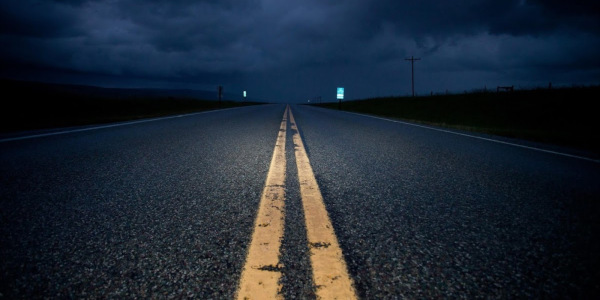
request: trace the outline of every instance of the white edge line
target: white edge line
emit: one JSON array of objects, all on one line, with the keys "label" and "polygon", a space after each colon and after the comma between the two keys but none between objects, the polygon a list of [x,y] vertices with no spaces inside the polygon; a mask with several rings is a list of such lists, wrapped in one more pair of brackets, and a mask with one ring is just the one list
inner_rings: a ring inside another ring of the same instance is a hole
[{"label": "white edge line", "polygon": [[209,113],[223,111],[240,108],[241,107],[230,108],[213,110],[204,111],[193,113],[176,115],[133,121],[129,121],[104,125],[82,128],[70,130],[53,132],[31,135],[0,139],[0,143],[14,141],[22,140],[31,139],[50,136],[67,134],[101,129],[124,126],[142,123],[157,121],[176,118],[193,116],[196,115]]},{"label": "white edge line", "polygon": [[584,160],[596,163],[600,163],[600,160],[559,152],[545,149],[527,146],[508,142],[487,138],[452,131],[423,125],[385,118],[369,115],[351,112],[345,112],[347,113],[388,121],[428,129],[468,137],[487,141],[499,143],[532,150],[553,154],[558,155]]}]

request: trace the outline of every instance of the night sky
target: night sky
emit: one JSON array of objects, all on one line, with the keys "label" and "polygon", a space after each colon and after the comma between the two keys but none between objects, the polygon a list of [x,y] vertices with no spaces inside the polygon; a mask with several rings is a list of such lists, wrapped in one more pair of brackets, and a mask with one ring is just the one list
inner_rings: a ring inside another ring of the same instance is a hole
[{"label": "night sky", "polygon": [[432,93],[461,92],[506,85],[522,88],[561,86],[600,84],[600,2],[573,0],[471,0],[457,1],[423,0],[418,1],[382,0],[98,0],[0,0],[0,77],[8,78],[114,87],[188,88],[216,91],[217,85],[223,85],[226,92],[240,94],[246,89],[251,97],[280,102],[303,102],[320,95],[324,101],[335,101],[337,86],[345,87],[347,99],[411,94],[411,65],[405,59],[414,56],[422,59],[415,62],[415,89],[418,96]]}]

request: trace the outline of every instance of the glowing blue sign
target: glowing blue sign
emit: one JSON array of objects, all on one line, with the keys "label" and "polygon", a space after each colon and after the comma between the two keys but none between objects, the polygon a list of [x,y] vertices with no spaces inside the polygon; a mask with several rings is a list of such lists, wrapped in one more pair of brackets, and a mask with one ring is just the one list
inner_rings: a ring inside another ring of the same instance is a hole
[{"label": "glowing blue sign", "polygon": [[344,99],[344,88],[342,87],[338,87],[337,90],[337,99]]}]

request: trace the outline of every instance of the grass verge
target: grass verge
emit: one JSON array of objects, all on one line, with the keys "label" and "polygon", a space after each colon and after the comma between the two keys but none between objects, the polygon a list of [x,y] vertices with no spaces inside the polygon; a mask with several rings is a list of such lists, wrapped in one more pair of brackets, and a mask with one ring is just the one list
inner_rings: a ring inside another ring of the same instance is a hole
[{"label": "grass verge", "polygon": [[[525,90],[503,93],[485,92],[423,97],[389,97],[343,102],[341,106],[342,110],[374,115],[437,126],[473,131],[570,147],[600,153],[600,138],[597,127],[598,113],[597,104],[600,97],[600,86],[587,87]],[[316,106],[338,109],[338,103],[323,103]]]},{"label": "grass verge", "polygon": [[73,86],[2,80],[0,86],[5,96],[0,103],[0,133],[74,126],[108,123],[180,114],[258,104],[252,102],[214,101],[201,100],[185,97],[180,97],[137,95],[129,93],[120,93],[118,89],[106,89],[91,87]]}]

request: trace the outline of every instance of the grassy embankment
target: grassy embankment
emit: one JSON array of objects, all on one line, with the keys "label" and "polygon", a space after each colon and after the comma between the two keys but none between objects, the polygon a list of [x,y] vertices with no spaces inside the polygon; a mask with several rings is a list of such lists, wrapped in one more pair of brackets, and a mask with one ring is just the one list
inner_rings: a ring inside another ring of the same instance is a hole
[{"label": "grassy embankment", "polygon": [[200,100],[189,97],[176,97],[164,96],[164,90],[160,96],[151,96],[152,91],[142,90],[136,94],[136,90],[123,91],[116,89],[105,89],[93,87],[45,84],[28,82],[1,80],[0,85],[4,95],[0,105],[0,132],[7,132],[54,128],[115,122],[171,115],[257,104],[249,102],[217,101]]},{"label": "grassy embankment", "polygon": [[[396,97],[380,98],[342,102],[342,110],[374,115],[451,128],[474,131],[503,136],[578,148],[600,153],[600,135],[598,129],[598,110],[596,106],[600,97],[600,86],[588,87],[524,90],[509,92],[485,92],[425,97]],[[338,103],[325,103],[317,105],[338,110]]]}]

